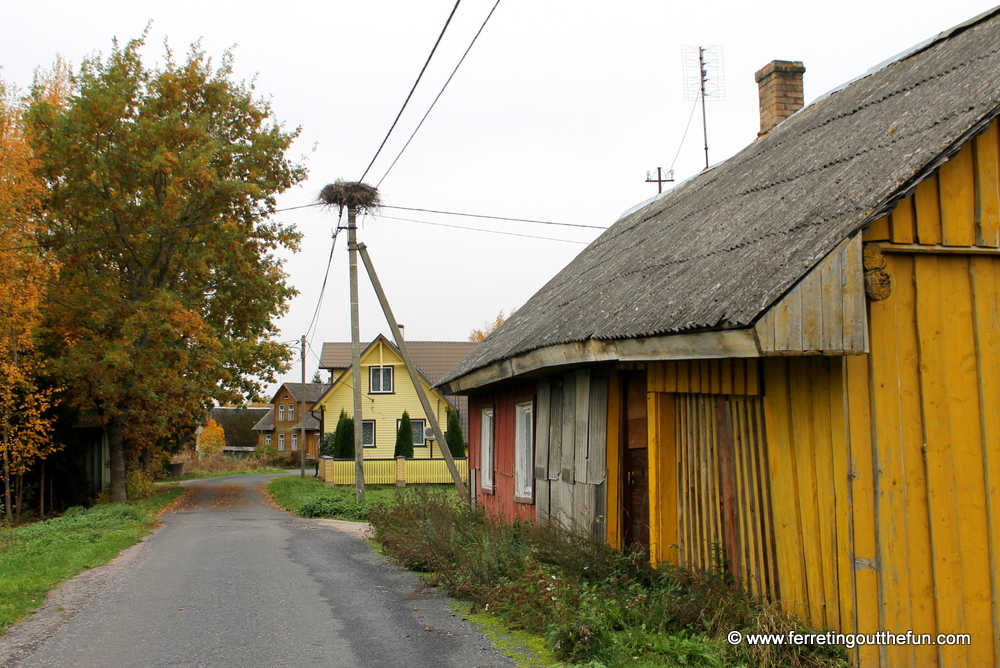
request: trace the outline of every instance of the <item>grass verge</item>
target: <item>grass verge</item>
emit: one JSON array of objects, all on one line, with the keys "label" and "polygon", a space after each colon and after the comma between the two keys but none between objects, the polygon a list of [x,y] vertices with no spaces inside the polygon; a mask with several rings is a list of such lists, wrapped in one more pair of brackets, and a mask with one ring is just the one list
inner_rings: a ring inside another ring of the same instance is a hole
[{"label": "grass verge", "polygon": [[0,529],[0,635],[20,619],[41,607],[49,590],[84,570],[106,564],[121,551],[137,542],[150,531],[159,512],[185,491],[180,487],[160,490],[139,502],[99,504],[89,509],[71,507],[60,517],[20,527]]},{"label": "grass verge", "polygon": [[357,521],[364,521],[372,508],[382,504],[392,504],[396,496],[396,487],[387,485],[366,485],[364,504],[358,505],[355,500],[355,491],[353,487],[343,486],[327,487],[322,480],[312,477],[303,478],[293,475],[272,479],[268,485],[268,491],[279,506],[302,517],[317,517]]},{"label": "grass verge", "polygon": [[471,602],[476,611],[495,615],[504,625],[544,637],[557,660],[598,668],[644,668],[658,666],[785,668],[847,668],[850,664],[844,650],[829,646],[731,646],[726,641],[727,632],[786,634],[790,631],[808,632],[803,622],[732,584],[724,568],[701,573],[671,566],[653,567],[644,552],[620,552],[581,534],[558,526],[497,522],[479,510],[459,503],[454,494],[409,489],[391,505],[375,506],[369,514],[376,538],[387,554],[409,568],[430,574],[455,597]]}]

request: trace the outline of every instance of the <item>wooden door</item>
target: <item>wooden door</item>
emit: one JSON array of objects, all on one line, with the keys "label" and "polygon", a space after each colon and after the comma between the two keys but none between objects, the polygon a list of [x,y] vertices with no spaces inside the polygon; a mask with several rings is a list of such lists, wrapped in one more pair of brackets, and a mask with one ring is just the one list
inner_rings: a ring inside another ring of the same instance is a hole
[{"label": "wooden door", "polygon": [[620,442],[622,467],[621,472],[623,545],[627,547],[638,546],[649,551],[649,516],[648,449],[647,432],[647,384],[645,372],[622,374],[622,398],[623,416]]}]

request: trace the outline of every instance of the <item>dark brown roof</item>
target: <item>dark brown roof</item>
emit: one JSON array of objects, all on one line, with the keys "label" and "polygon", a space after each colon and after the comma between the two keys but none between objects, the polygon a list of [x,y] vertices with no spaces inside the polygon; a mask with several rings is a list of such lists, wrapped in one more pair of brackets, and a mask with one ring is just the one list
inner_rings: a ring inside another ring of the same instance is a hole
[{"label": "dark brown roof", "polygon": [[274,417],[274,408],[269,408],[262,418],[254,425],[253,430],[256,431],[271,431],[275,428]]},{"label": "dark brown roof", "polygon": [[280,387],[272,398],[272,405],[283,387],[287,389],[295,401],[302,402],[312,403],[318,400],[331,386],[329,383],[298,383],[286,382]]},{"label": "dark brown roof", "polygon": [[226,447],[255,447],[257,442],[257,436],[254,432],[256,426],[269,410],[268,408],[258,407],[216,407],[211,410],[210,416],[224,429]]},{"label": "dark brown roof", "polygon": [[441,381],[447,382],[498,361],[547,346],[593,339],[608,340],[661,336],[679,332],[749,326],[835,246],[889,209],[997,116],[1000,101],[1000,7],[933,40],[909,54],[866,75],[795,114],[729,160],[624,215],[548,283]]},{"label": "dark brown roof", "polygon": [[[433,384],[438,382],[444,374],[453,368],[480,344],[473,342],[424,341],[405,341],[408,350],[418,368],[428,379]],[[351,364],[351,343],[328,342],[323,344],[320,367],[326,369],[348,369]]]}]

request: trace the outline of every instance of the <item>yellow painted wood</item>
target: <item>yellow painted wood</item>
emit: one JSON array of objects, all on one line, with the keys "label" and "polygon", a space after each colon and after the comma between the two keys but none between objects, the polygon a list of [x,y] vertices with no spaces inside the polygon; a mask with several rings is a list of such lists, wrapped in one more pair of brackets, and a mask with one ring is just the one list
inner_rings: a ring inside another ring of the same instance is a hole
[{"label": "yellow painted wood", "polygon": [[936,244],[941,243],[941,216],[938,186],[938,177],[935,175],[918,184],[914,195],[916,222],[917,241],[921,244]]},{"label": "yellow painted wood", "polygon": [[942,244],[949,246],[973,246],[976,242],[976,217],[974,187],[974,163],[972,142],[968,142],[953,158],[942,165],[939,171],[939,184],[942,230]]},{"label": "yellow painted wood", "polygon": [[676,482],[677,469],[676,456],[676,416],[675,395],[651,391],[648,395],[648,413],[650,417],[648,435],[649,451],[650,509],[650,553],[652,561],[678,563],[678,498]]},{"label": "yellow painted wood", "polygon": [[[872,354],[864,357],[849,356],[844,359],[847,377],[845,386],[848,421],[851,472],[849,482],[851,510],[851,543],[854,561],[853,568],[854,587],[853,591],[855,630],[862,633],[876,633],[879,628],[880,601],[878,572],[876,568],[876,532],[874,482],[876,473],[872,457],[872,429],[869,384],[869,361],[876,353],[873,348]],[[863,646],[858,648],[855,656],[864,666],[878,666],[880,653],[876,646]]]},{"label": "yellow painted wood", "polygon": [[829,359],[830,371],[829,405],[831,434],[830,445],[831,486],[834,496],[833,520],[835,525],[834,544],[835,573],[837,582],[835,594],[838,598],[839,618],[836,628],[849,632],[855,629],[854,608],[853,552],[851,548],[850,527],[851,508],[848,487],[850,449],[848,444],[847,423],[847,407],[844,402],[845,382],[845,357]]},{"label": "yellow painted wood", "polygon": [[607,482],[607,539],[610,545],[621,550],[622,544],[621,517],[622,506],[620,484],[621,473],[620,464],[619,436],[621,427],[621,375],[616,371],[610,371],[608,381],[608,403],[606,453],[608,473]]},{"label": "yellow painted wood", "polygon": [[810,613],[810,601],[803,544],[809,537],[804,535],[797,502],[800,488],[797,471],[796,452],[789,415],[791,410],[790,391],[788,372],[788,358],[772,358],[763,360],[763,377],[767,391],[763,394],[766,436],[769,449],[768,458],[770,478],[773,482],[772,495],[772,515],[774,524],[775,554],[782,603],[785,608],[808,617]]},{"label": "yellow painted wood", "polygon": [[863,241],[882,241],[890,239],[890,230],[889,217],[885,216],[872,221],[869,225],[863,236]]},{"label": "yellow painted wood", "polygon": [[[362,354],[362,419],[375,421],[375,448],[365,448],[365,458],[381,459],[393,457],[397,429],[396,422],[406,409],[411,419],[426,419],[421,403],[400,356],[379,339]],[[325,411],[324,428],[326,433],[331,433],[335,430],[340,411],[344,409],[349,416],[353,413],[353,374],[349,368],[331,387],[315,405],[314,411]],[[372,366],[393,366],[393,394],[369,393],[370,368]],[[429,383],[421,379],[423,387],[435,409],[436,417],[440,424],[446,424],[447,412],[450,406],[440,393],[431,389]],[[429,442],[428,446],[414,448],[415,458],[441,458],[440,444]]]},{"label": "yellow painted wood", "polygon": [[[1000,302],[1000,268],[994,258],[972,258],[970,262],[970,275],[972,284],[977,362],[977,372],[980,380],[979,399],[983,452],[987,534],[989,559],[991,615],[993,631],[991,638],[994,665],[1000,665],[1000,447],[1000,412],[996,408],[1000,399]],[[995,121],[991,128],[996,129]]]},{"label": "yellow painted wood", "polygon": [[994,120],[983,134],[974,139],[974,149],[976,160],[976,208],[977,242],[980,246],[1000,247],[1000,130],[998,130],[998,120]]},{"label": "yellow painted wood", "polygon": [[897,204],[890,217],[890,240],[895,243],[913,243],[916,238],[915,229],[915,221],[913,197],[912,196],[901,199]]},{"label": "yellow painted wood", "polygon": [[[834,380],[831,376],[831,358],[815,358],[805,358],[801,362],[806,374],[806,381],[812,389],[812,407],[813,431],[811,447],[815,471],[816,489],[816,514],[818,522],[819,551],[817,557],[822,565],[822,579],[824,607],[824,625],[833,628],[842,628],[840,610],[839,555],[837,501],[834,473],[836,460],[843,458],[843,435],[834,433],[833,416],[831,412],[834,397],[839,399],[842,393],[839,387],[833,388]],[[842,407],[837,408],[842,418]]]}]

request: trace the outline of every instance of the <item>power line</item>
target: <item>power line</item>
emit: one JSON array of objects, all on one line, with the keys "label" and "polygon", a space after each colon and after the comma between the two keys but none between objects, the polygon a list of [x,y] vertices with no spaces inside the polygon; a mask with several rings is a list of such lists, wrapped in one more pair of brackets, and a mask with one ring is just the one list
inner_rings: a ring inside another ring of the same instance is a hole
[{"label": "power line", "polygon": [[539,236],[480,228],[474,228],[462,226],[403,218],[382,215],[380,218],[444,227],[470,231],[484,232],[489,233],[535,239],[555,241],[567,243],[584,244],[592,243],[588,241],[580,241]]},{"label": "power line", "polygon": [[447,215],[520,222],[549,225],[595,229],[605,230],[608,227],[603,226],[546,221],[477,214],[462,213],[418,208],[413,208],[396,206],[382,205],[382,209],[392,209],[440,214]]},{"label": "power line", "polygon": [[395,119],[377,151],[359,181],[363,181],[372,166],[384,147],[388,139],[398,122],[430,62],[448,27],[454,15],[457,10],[461,0],[457,0],[439,36],[436,41],[408,95]]},{"label": "power line", "polygon": [[433,109],[462,64],[499,4],[501,0],[497,0],[492,8],[448,78],[424,115],[398,154],[377,184],[376,188],[380,187],[382,183],[388,175],[412,141],[416,134],[420,129],[430,113]]},{"label": "power line", "polygon": [[317,304],[311,321],[307,329],[306,336],[310,337],[314,328],[318,321],[319,316],[331,267],[335,249],[337,237],[341,228],[338,220],[338,225],[334,232],[329,256],[320,293],[318,297]]}]

